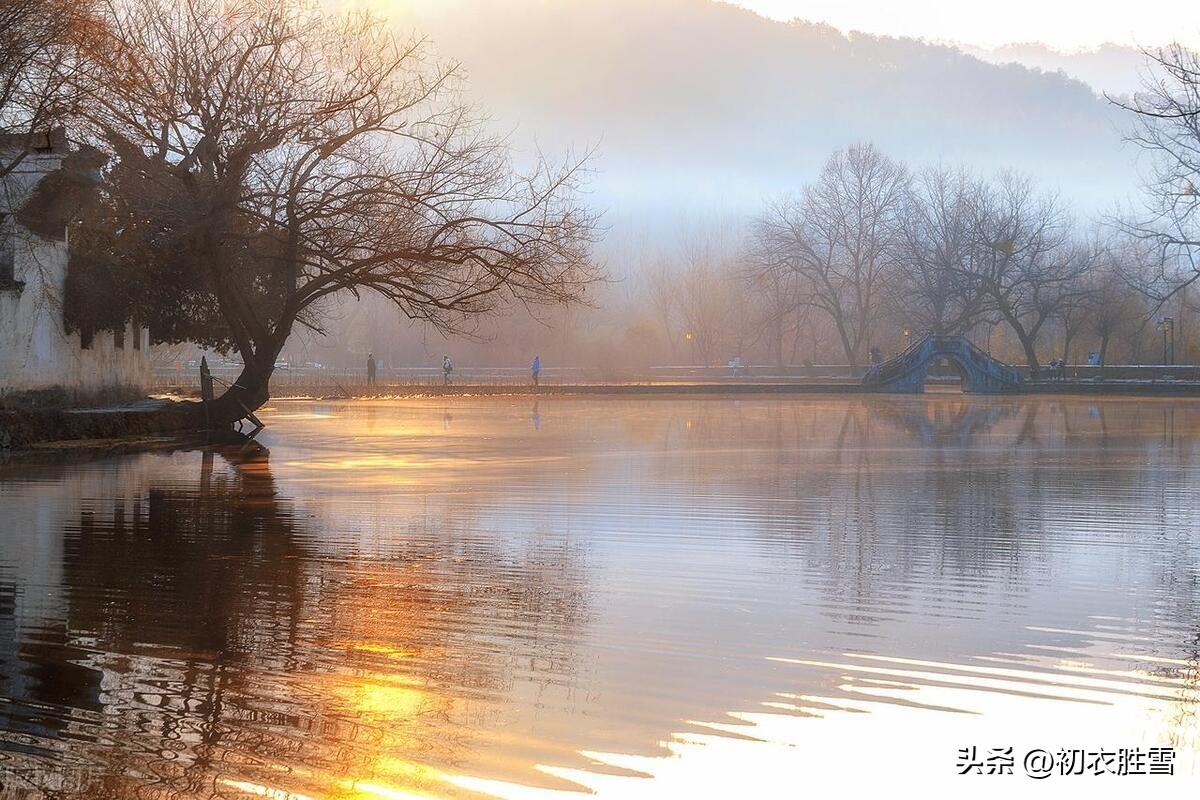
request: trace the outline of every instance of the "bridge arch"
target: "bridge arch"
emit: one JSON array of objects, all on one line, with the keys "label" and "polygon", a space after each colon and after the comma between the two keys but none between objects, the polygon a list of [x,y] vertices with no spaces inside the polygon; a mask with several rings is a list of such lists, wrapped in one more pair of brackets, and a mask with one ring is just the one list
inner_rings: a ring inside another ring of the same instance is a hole
[{"label": "bridge arch", "polygon": [[964,337],[929,334],[916,342],[894,358],[870,368],[862,380],[864,388],[875,391],[898,393],[923,393],[929,365],[943,359],[950,361],[960,370],[963,390],[968,393],[995,394],[1019,390],[1023,383],[1023,377],[1019,370],[994,358],[980,350]]}]

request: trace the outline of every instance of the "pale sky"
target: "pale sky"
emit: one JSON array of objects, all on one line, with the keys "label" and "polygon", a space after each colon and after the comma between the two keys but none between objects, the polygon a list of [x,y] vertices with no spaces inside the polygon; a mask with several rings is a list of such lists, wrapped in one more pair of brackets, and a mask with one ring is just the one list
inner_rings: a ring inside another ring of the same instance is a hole
[{"label": "pale sky", "polygon": [[1180,40],[1193,46],[1200,43],[1200,0],[997,0],[764,0],[726,0],[780,20],[799,18],[826,22],[844,31],[857,30],[870,33],[906,36],[984,46],[1039,41],[1060,49],[1090,48],[1105,42],[1149,46]]},{"label": "pale sky", "polygon": [[[849,30],[987,47],[1013,43],[1041,42],[1066,51],[1092,48],[1106,42],[1138,46],[1155,46],[1178,40],[1193,47],[1200,47],[1200,0],[713,0],[742,6],[768,17],[783,20],[796,18],[825,22],[845,32]],[[469,22],[471,5],[495,0],[321,0],[336,6],[368,6],[394,12],[408,10],[421,14],[458,15]],[[569,4],[576,0],[529,0],[549,4]]]}]

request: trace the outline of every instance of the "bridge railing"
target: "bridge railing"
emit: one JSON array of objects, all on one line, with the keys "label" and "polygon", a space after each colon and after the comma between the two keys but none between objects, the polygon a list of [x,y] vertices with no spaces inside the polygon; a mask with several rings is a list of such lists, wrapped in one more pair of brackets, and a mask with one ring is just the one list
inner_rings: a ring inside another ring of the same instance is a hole
[{"label": "bridge railing", "polygon": [[863,378],[863,385],[885,385],[903,377],[920,366],[921,362],[938,358],[939,354],[931,351],[941,346],[948,350],[952,350],[955,357],[968,362],[968,366],[998,381],[1017,384],[1022,383],[1023,377],[1019,370],[998,360],[983,351],[963,336],[927,334],[893,358],[871,368]]},{"label": "bridge railing", "polygon": [[868,370],[863,379],[863,384],[870,385],[887,383],[905,374],[915,367],[920,359],[923,350],[931,339],[931,335],[926,335],[911,344],[897,355],[888,360],[873,366]]}]

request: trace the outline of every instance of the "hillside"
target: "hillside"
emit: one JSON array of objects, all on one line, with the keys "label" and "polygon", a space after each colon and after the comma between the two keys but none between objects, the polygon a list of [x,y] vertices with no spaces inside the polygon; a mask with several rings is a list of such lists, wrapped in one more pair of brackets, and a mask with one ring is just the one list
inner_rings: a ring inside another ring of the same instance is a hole
[{"label": "hillside", "polygon": [[1097,92],[1116,96],[1131,94],[1141,88],[1140,74],[1146,69],[1146,58],[1137,48],[1108,43],[1098,48],[1074,52],[1061,52],[1040,43],[1025,43],[987,49],[962,46],[964,51],[990,63],[1003,64],[1014,63],[1051,72],[1062,72],[1086,83]]},{"label": "hillside", "polygon": [[607,200],[625,203],[741,206],[806,178],[831,149],[859,139],[870,139],[894,155],[908,159],[961,161],[986,169],[1009,165],[1031,171],[1085,203],[1103,203],[1129,185],[1131,153],[1120,145],[1121,115],[1080,81],[1011,64],[993,65],[949,47],[908,40],[841,34],[825,25],[774,22],[738,8],[705,0],[579,0],[569,3],[532,0],[464,0],[410,11],[401,20],[428,33],[440,53],[462,60],[474,91],[502,128],[515,130],[519,142],[534,136],[546,149],[600,143],[604,175],[596,189]]}]

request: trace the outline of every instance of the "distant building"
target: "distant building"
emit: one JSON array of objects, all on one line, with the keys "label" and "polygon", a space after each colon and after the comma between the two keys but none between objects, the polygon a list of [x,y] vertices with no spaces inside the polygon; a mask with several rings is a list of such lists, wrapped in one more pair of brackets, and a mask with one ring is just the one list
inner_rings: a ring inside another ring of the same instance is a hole
[{"label": "distant building", "polygon": [[0,395],[36,389],[62,388],[71,393],[88,394],[116,388],[144,389],[149,383],[151,372],[148,331],[128,325],[123,332],[102,331],[82,338],[79,333],[67,334],[64,323],[63,301],[69,262],[68,232],[64,224],[57,233],[33,232],[20,221],[17,214],[41,180],[60,168],[69,151],[65,133],[61,129],[30,140],[26,135],[0,134]]}]

